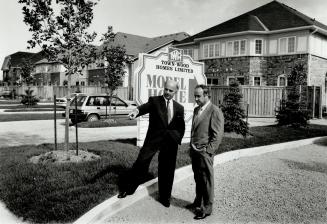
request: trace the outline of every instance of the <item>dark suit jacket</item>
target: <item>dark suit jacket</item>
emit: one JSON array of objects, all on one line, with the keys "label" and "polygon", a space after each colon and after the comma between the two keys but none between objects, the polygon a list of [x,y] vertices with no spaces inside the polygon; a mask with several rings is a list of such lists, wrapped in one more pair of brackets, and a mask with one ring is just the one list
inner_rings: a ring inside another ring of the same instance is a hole
[{"label": "dark suit jacket", "polygon": [[139,112],[138,117],[149,113],[149,125],[144,145],[151,144],[156,144],[160,143],[168,138],[177,144],[181,144],[181,141],[184,135],[185,130],[184,113],[184,107],[175,101],[173,101],[173,117],[169,125],[168,124],[167,110],[165,100],[163,96],[157,96],[149,98],[148,102],[138,107]]},{"label": "dark suit jacket", "polygon": [[194,145],[199,149],[205,149],[208,153],[213,154],[218,147],[221,142],[223,136],[224,130],[224,119],[222,111],[218,107],[214,105],[210,102],[210,103],[205,109],[198,117],[194,119],[194,118],[198,113],[200,107],[196,107],[194,110],[193,122],[191,132],[191,140]]}]

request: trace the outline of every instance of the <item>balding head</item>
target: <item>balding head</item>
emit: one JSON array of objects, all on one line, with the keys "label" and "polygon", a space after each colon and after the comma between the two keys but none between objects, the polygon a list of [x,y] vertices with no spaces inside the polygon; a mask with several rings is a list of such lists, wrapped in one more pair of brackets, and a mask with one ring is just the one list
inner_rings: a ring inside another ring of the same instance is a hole
[{"label": "balding head", "polygon": [[164,97],[168,100],[172,99],[177,91],[178,91],[179,87],[177,82],[173,80],[170,80],[170,79],[166,81],[164,87]]}]

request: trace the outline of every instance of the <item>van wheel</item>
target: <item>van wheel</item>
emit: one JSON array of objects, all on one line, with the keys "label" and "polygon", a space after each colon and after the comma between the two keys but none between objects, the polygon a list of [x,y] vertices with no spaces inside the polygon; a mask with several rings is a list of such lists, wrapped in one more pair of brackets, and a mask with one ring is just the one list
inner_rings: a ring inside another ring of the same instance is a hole
[{"label": "van wheel", "polygon": [[97,115],[96,114],[92,114],[88,116],[87,121],[89,122],[98,121],[99,119]]}]

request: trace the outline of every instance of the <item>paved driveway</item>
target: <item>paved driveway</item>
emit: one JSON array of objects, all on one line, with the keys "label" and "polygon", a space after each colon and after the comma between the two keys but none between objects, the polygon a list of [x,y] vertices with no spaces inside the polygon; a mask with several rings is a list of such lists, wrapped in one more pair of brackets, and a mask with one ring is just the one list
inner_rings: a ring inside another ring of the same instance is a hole
[{"label": "paved driveway", "polygon": [[309,145],[266,154],[258,156],[243,158],[215,166],[215,201],[213,214],[204,220],[198,221],[193,219],[194,215],[192,211],[188,210],[184,206],[192,202],[195,196],[195,184],[192,176],[174,185],[171,204],[170,208],[166,208],[156,201],[157,195],[149,196],[142,199],[112,216],[106,217],[102,224],[117,223],[186,223],[213,223],[228,224],[251,223],[255,224],[270,223],[327,223],[326,203],[327,167],[327,140]]}]

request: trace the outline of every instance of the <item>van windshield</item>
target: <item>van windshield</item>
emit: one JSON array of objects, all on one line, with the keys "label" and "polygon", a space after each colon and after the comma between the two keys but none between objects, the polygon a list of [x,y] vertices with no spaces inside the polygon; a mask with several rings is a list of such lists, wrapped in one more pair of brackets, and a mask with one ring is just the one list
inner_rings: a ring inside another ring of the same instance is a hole
[{"label": "van windshield", "polygon": [[76,97],[72,100],[70,104],[71,106],[75,106],[75,102],[77,98],[77,106],[82,106],[82,105],[86,99],[86,96],[78,96]]}]

